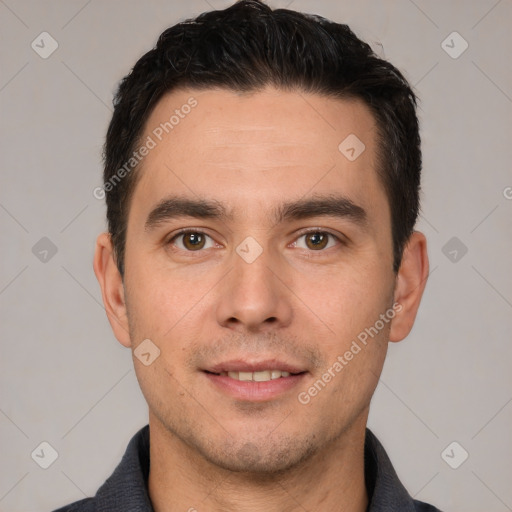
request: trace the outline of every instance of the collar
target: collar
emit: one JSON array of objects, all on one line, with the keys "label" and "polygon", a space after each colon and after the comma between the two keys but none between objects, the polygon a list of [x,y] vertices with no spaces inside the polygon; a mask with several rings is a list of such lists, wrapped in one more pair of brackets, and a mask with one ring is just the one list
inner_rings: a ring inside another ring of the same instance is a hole
[{"label": "collar", "polygon": [[385,450],[374,434],[367,428],[366,430],[364,451],[365,475],[365,479],[369,501],[367,512],[414,512],[418,510],[415,505],[414,501],[400,481]]}]

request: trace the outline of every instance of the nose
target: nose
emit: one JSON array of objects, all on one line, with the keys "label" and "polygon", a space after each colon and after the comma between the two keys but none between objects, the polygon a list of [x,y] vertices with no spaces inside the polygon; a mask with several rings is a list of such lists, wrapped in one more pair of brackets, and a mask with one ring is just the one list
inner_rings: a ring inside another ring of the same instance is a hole
[{"label": "nose", "polygon": [[237,331],[256,332],[264,332],[286,327],[291,323],[293,312],[291,300],[292,293],[285,283],[286,278],[283,268],[276,259],[272,260],[271,256],[267,251],[263,251],[254,261],[248,262],[237,254],[233,254],[233,267],[226,275],[218,291],[217,320],[220,325]]}]

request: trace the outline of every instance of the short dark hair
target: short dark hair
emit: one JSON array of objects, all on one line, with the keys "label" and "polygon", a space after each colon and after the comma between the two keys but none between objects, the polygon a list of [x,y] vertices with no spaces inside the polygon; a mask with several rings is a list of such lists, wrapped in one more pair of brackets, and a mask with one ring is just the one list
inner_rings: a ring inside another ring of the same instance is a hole
[{"label": "short dark hair", "polygon": [[[160,36],[155,47],[140,58],[129,74],[122,79],[114,98],[114,112],[108,130],[104,147],[104,183],[109,183],[132,156],[141,139],[145,124],[153,109],[164,94],[181,87],[204,89],[219,87],[240,92],[257,91],[269,85],[285,90],[297,90],[338,98],[358,98],[368,106],[375,118],[378,130],[378,173],[390,204],[393,245],[393,268],[396,273],[400,266],[404,246],[413,231],[419,208],[421,153],[415,94],[401,72],[388,62],[378,57],[367,43],[360,40],[347,25],[335,23],[322,17],[283,9],[274,10],[259,0],[241,0],[228,8],[204,13],[195,18],[181,22],[165,30]],[[124,255],[129,207],[137,181],[137,172],[130,172],[111,186],[105,188],[108,228],[111,235],[117,267],[124,277]]]}]

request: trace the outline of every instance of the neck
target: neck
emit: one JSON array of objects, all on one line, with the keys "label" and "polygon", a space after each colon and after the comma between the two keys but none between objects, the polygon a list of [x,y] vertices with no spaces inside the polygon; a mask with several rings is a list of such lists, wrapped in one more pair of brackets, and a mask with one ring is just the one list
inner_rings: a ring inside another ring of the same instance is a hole
[{"label": "neck", "polygon": [[212,464],[170,432],[154,417],[150,415],[150,469],[148,485],[150,496],[155,512],[166,512],[177,511],[202,512],[206,510],[213,512],[227,511],[248,512],[292,512],[308,510],[322,510],[352,512],[365,512],[368,502],[364,474],[364,443],[366,416],[357,421],[331,444],[298,465],[284,472],[270,474],[233,472]]}]

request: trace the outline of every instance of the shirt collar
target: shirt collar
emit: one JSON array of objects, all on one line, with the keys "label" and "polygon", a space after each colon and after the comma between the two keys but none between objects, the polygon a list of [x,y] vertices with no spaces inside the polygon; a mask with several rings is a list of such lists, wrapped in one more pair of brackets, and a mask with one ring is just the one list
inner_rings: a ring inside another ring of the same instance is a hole
[{"label": "shirt collar", "polygon": [[395,471],[389,458],[382,445],[371,431],[367,427],[366,431],[364,452],[365,464],[365,478],[369,502],[367,512],[391,512],[395,511],[404,512],[412,512],[416,511],[415,503],[399,479]]}]

